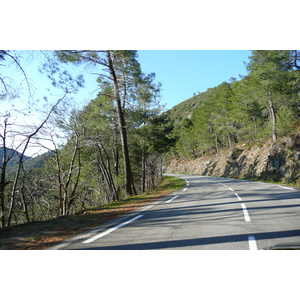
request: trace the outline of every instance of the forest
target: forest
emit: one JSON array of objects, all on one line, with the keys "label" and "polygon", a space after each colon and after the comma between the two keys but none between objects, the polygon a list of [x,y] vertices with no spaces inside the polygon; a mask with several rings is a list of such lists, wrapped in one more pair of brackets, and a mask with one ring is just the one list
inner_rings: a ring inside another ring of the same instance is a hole
[{"label": "forest", "polygon": [[[160,102],[161,84],[155,82],[155,73],[144,74],[138,61],[137,52],[132,50],[65,50],[48,53],[44,52],[45,62],[40,69],[49,77],[49,84],[61,88],[62,94],[48,109],[39,125],[29,127],[15,126],[15,109],[1,113],[0,136],[1,140],[0,189],[0,223],[2,228],[33,221],[46,220],[79,212],[89,207],[93,207],[142,193],[156,186],[162,178],[163,165],[173,158],[187,158],[191,159],[207,155],[218,154],[221,150],[232,147],[238,143],[250,144],[271,138],[274,143],[282,136],[293,134],[299,129],[300,103],[300,79],[299,50],[253,50],[247,68],[249,74],[238,80],[234,78],[195,96],[164,112]],[[79,66],[86,65],[93,66],[99,88],[98,95],[83,108],[76,108],[68,98],[69,94],[74,93],[84,84],[84,73],[74,79],[63,67],[65,65]],[[7,66],[6,62],[10,60],[22,73],[30,95],[30,82],[20,62],[17,52],[0,50],[0,70]],[[3,102],[20,96],[9,80],[0,73],[0,95]],[[37,158],[39,162],[35,165],[29,164],[31,158],[26,157],[27,149],[33,143],[47,149],[46,154]],[[13,159],[14,167],[13,172],[10,163]],[[47,146],[41,142],[47,141]]]},{"label": "forest", "polygon": [[238,143],[250,145],[263,143],[270,138],[274,144],[280,137],[295,134],[299,131],[300,102],[300,78],[299,51],[261,50],[251,51],[250,61],[247,65],[248,75],[242,77],[239,81],[234,78],[230,78],[229,82],[224,82],[179,104],[169,111],[163,113],[169,125],[173,127],[172,133],[175,141],[168,154],[168,158],[182,158],[191,159],[207,155],[218,155],[222,149],[232,148]]}]

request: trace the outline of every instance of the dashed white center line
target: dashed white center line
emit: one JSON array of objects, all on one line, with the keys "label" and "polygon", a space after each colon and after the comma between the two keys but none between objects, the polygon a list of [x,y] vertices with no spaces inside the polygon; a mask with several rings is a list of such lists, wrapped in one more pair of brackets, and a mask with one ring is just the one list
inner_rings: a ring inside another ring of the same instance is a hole
[{"label": "dashed white center line", "polygon": [[90,243],[114,231],[115,230],[124,226],[142,217],[144,215],[139,215],[135,217],[118,225],[114,226],[116,227],[111,228],[104,232],[89,239],[82,242],[83,243],[88,244],[86,243]]},{"label": "dashed white center line", "polygon": [[180,195],[177,195],[175,196],[169,200],[164,203],[168,203],[172,201],[178,197]]},{"label": "dashed white center line", "polygon": [[235,194],[238,199],[238,200],[242,201],[241,197],[236,193]]},{"label": "dashed white center line", "polygon": [[246,222],[250,222],[250,218],[246,207],[244,203],[241,203],[242,209],[243,209],[244,217]]},{"label": "dashed white center line", "polygon": [[[242,209],[243,209],[244,217],[246,222],[251,222],[247,209],[244,203],[241,203]],[[234,192],[235,196],[237,197],[239,201],[242,201],[242,198],[236,193],[235,193],[233,189],[222,183],[216,181],[212,181],[217,183],[221,185],[222,185],[227,188],[231,191]]]},{"label": "dashed white center line", "polygon": [[248,236],[249,248],[251,250],[256,250],[258,249],[257,246],[255,239],[255,237],[253,236]]}]

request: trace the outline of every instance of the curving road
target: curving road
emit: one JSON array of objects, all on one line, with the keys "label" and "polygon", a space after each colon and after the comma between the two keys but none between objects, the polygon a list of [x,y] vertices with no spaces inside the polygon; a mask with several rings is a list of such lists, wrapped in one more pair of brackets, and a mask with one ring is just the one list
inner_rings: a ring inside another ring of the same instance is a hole
[{"label": "curving road", "polygon": [[300,243],[300,190],[278,185],[224,178],[192,175],[173,175],[186,180],[186,187],[150,205],[145,206],[128,215],[124,216],[95,229],[66,241],[52,249],[84,249],[107,250],[149,250],[159,249],[240,250],[253,250],[267,248],[279,243]]}]

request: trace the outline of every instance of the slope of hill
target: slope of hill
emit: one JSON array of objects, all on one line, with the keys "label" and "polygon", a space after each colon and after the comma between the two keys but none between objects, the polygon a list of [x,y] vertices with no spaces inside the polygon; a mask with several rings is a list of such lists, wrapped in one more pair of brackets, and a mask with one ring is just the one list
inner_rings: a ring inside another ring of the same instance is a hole
[{"label": "slope of hill", "polygon": [[[9,158],[8,166],[12,166],[18,164],[21,153],[19,153],[19,152],[9,148],[7,148],[6,151],[7,152],[6,154],[7,158]],[[2,148],[4,147],[0,148],[0,167],[2,167],[3,161],[4,149]],[[31,157],[29,157],[24,155],[23,159],[25,160],[29,158]]]},{"label": "slope of hill", "polygon": [[271,133],[271,123],[263,93],[254,101],[251,97],[252,93],[256,95],[256,89],[250,89],[248,82],[244,79],[230,84],[225,83],[180,103],[164,113],[169,123],[174,125],[173,136],[176,140],[171,152],[167,152],[164,172],[168,173],[193,174],[249,179],[290,183],[300,185],[300,131],[299,110],[286,106],[284,102],[278,103],[277,112],[277,141],[273,140]]},{"label": "slope of hill", "polygon": [[[52,156],[52,152],[47,152],[45,153],[35,157],[23,156],[23,160],[25,169],[28,170],[35,168],[41,168],[47,159]],[[19,159],[21,155],[19,152],[8,148],[7,151],[7,157],[10,158],[8,163],[7,166],[6,174],[8,178],[9,178],[14,175],[17,170],[18,165],[19,163]],[[3,148],[0,148],[0,168],[2,167],[3,161],[2,163],[3,157]]]},{"label": "slope of hill", "polygon": [[172,108],[162,114],[162,115],[171,120],[176,124],[177,123],[181,123],[183,119],[188,118],[190,118],[192,114],[201,104],[205,97],[206,93],[207,92],[203,92],[178,104]]}]

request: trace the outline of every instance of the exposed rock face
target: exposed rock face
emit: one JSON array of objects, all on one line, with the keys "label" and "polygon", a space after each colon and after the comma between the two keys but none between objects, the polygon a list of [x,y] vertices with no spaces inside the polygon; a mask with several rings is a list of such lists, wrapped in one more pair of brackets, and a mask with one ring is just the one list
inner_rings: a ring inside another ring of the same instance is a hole
[{"label": "exposed rock face", "polygon": [[269,141],[265,143],[262,147],[254,146],[249,149],[245,147],[247,145],[241,145],[225,152],[218,156],[203,157],[193,160],[171,160],[169,164],[165,169],[165,173],[179,173],[207,175],[225,177],[252,179],[258,179],[271,181],[300,183],[300,133],[293,138],[285,138],[274,144]]}]

